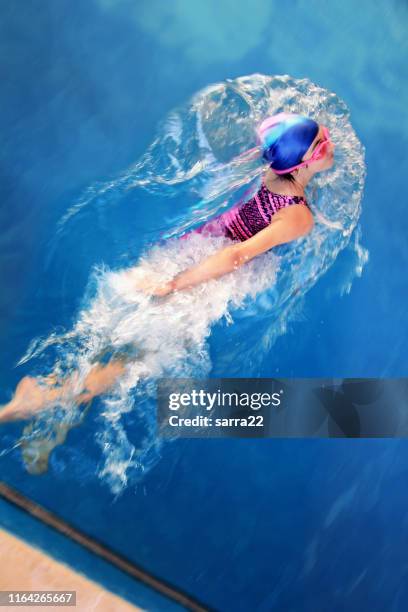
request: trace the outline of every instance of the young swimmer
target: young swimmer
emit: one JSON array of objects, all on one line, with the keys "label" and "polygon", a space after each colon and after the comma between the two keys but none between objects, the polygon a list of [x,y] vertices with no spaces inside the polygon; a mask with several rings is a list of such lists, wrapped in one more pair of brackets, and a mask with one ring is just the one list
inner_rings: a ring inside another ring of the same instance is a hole
[{"label": "young swimmer", "polygon": [[[232,243],[195,266],[182,272],[165,284],[159,285],[148,278],[141,278],[137,273],[137,266],[128,270],[129,279],[134,279],[135,287],[149,295],[164,297],[176,291],[184,290],[211,279],[220,277],[236,269],[258,255],[278,245],[292,241],[308,233],[313,227],[313,217],[305,197],[304,189],[314,175],[331,168],[334,162],[334,145],[331,141],[328,129],[309,118],[297,114],[280,113],[264,120],[257,130],[263,159],[269,164],[260,188],[253,198],[235,206],[191,232],[196,233],[227,236]],[[80,386],[78,372],[58,381],[54,375],[38,378],[26,376],[18,383],[13,399],[0,410],[0,422],[25,418],[61,399],[70,399],[77,404],[88,403],[96,396],[108,391],[125,371],[126,357],[113,358],[105,365],[96,363]],[[185,239],[188,233],[180,238]]]},{"label": "young swimmer", "polygon": [[[183,290],[210,279],[219,277],[235,269],[247,261],[279,244],[290,242],[309,232],[313,226],[313,217],[305,197],[304,189],[314,175],[332,167],[334,160],[334,145],[331,141],[327,128],[306,117],[285,113],[281,113],[265,120],[260,126],[258,132],[263,152],[262,157],[269,162],[269,168],[266,172],[261,187],[251,200],[235,206],[191,232],[196,233],[227,236],[234,243],[213,255],[193,268],[183,272],[164,285],[158,286],[147,278],[135,282],[137,287],[149,294],[157,296],[165,296],[174,291]],[[180,238],[186,238],[188,233]],[[129,271],[130,276],[134,269]]]}]

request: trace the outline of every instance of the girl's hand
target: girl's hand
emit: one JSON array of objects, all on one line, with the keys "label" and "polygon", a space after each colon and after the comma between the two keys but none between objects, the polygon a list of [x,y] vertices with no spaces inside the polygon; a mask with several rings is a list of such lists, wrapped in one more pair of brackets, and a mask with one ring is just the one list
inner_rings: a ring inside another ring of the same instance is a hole
[{"label": "girl's hand", "polygon": [[158,297],[163,297],[167,295],[173,291],[173,282],[171,281],[163,284],[153,280],[146,278],[141,278],[143,279],[138,279],[135,283],[136,288],[142,291],[146,294]]}]

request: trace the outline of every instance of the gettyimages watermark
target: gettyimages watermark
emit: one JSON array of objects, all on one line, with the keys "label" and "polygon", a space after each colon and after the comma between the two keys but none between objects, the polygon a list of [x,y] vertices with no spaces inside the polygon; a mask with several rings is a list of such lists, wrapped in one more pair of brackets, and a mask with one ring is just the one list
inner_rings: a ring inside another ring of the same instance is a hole
[{"label": "gettyimages watermark", "polygon": [[157,391],[157,426],[159,435],[165,437],[346,437],[408,437],[408,379],[315,378],[299,379],[246,378],[216,379],[163,378],[158,380]]}]

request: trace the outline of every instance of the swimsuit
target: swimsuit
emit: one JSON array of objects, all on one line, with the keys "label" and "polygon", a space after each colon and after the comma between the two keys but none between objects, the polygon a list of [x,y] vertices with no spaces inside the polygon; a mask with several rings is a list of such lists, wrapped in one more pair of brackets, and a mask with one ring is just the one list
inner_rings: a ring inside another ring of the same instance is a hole
[{"label": "swimsuit", "polygon": [[303,204],[308,206],[306,199],[300,196],[291,196],[272,193],[263,183],[255,196],[246,202],[237,204],[227,211],[181,237],[184,238],[191,233],[209,234],[215,236],[226,236],[231,239],[237,241],[244,241],[250,238],[270,224],[273,215],[281,209],[293,204]]}]

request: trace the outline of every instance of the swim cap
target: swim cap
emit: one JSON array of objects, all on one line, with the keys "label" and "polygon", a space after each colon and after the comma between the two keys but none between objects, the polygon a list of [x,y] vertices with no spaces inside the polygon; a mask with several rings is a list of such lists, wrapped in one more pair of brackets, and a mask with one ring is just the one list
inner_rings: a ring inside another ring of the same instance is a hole
[{"label": "swim cap", "polygon": [[319,129],[318,123],[304,116],[290,113],[279,113],[264,120],[258,128],[258,134],[263,151],[262,157],[269,162],[271,168],[280,171],[292,168],[301,162],[303,156],[309,148],[317,134]]}]

